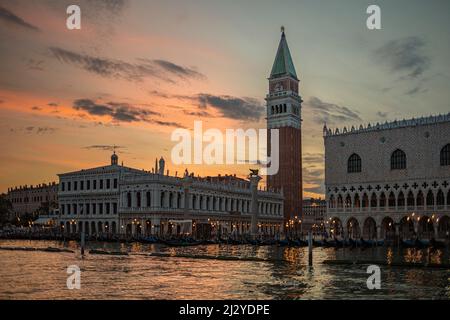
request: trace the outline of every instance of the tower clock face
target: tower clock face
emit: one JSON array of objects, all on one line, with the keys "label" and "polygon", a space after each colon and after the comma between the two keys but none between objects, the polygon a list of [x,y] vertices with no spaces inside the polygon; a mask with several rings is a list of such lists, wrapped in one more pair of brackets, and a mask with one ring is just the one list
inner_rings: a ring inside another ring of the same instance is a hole
[{"label": "tower clock face", "polygon": [[283,84],[280,82],[279,82],[275,84],[274,90],[277,91],[282,91],[283,89]]}]

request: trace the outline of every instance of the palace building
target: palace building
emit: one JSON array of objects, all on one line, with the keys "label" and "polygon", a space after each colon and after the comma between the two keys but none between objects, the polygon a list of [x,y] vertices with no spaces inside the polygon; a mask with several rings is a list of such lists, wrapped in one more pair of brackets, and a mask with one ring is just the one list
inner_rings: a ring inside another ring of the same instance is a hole
[{"label": "palace building", "polygon": [[57,199],[58,185],[54,182],[50,183],[44,183],[37,185],[29,185],[9,188],[5,198],[11,202],[13,214],[20,217],[26,214],[34,214],[38,212],[38,210],[43,209],[49,211],[57,207]]},{"label": "palace building", "polygon": [[[269,79],[269,92],[266,97],[267,105],[267,129],[279,129],[279,172],[275,175],[269,175],[267,178],[267,184],[269,188],[282,189],[285,198],[284,207],[284,216],[286,221],[296,216],[302,217],[302,178],[301,123],[301,106],[302,100],[299,94],[299,82],[289,49],[283,26],[282,33],[276,56]],[[269,130],[268,141],[268,148],[270,157],[272,148],[271,144]]]},{"label": "palace building", "polygon": [[334,130],[324,127],[325,160],[325,177],[326,197],[328,205],[327,210],[326,224],[331,235],[355,238],[363,237],[367,239],[402,238],[420,237],[425,238],[446,238],[450,229],[450,114],[389,122],[363,127],[339,130]]},{"label": "palace building", "polygon": [[[119,165],[117,155],[113,153],[110,165],[68,173],[60,174],[59,204],[60,208],[60,225],[69,233],[77,233],[83,230],[87,235],[100,234],[155,235],[163,236],[180,234],[185,232],[200,237],[208,237],[214,235],[238,235],[250,233],[252,217],[252,186],[250,181],[232,176],[196,177],[186,171],[182,177],[172,176],[164,172],[165,162],[162,157],[151,171],[139,170]],[[283,194],[271,191],[257,190],[257,226],[259,234],[274,235],[281,232],[283,228]]]}]

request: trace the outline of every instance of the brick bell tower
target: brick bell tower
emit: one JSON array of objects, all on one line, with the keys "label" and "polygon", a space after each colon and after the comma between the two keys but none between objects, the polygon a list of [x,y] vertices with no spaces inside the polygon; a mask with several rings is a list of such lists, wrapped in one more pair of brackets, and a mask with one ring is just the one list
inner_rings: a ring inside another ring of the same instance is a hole
[{"label": "brick bell tower", "polygon": [[[286,221],[297,216],[302,219],[302,163],[301,140],[301,106],[302,100],[298,92],[299,83],[287,42],[284,30],[284,27],[281,28],[281,38],[269,79],[269,92],[266,97],[267,107],[267,129],[279,129],[279,169],[278,173],[267,177],[267,184],[269,188],[283,189],[285,199],[284,204],[284,216]],[[268,151],[271,156],[271,152],[270,131],[268,137]]]}]

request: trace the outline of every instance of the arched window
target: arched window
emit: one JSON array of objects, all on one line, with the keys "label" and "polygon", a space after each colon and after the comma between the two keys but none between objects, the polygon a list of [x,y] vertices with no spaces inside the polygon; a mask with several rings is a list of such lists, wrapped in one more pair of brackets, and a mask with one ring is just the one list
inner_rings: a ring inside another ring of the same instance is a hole
[{"label": "arched window", "polygon": [[399,149],[398,149],[394,151],[391,156],[391,170],[407,169],[406,168],[406,156],[405,152]]},{"label": "arched window", "polygon": [[405,205],[405,198],[403,192],[400,192],[397,199],[397,206],[400,207],[404,207]]},{"label": "arched window", "polygon": [[376,208],[377,206],[377,197],[375,193],[372,193],[371,199],[371,203],[370,204],[372,208]]},{"label": "arched window", "polygon": [[380,196],[379,205],[381,207],[385,207],[386,205],[386,197],[384,193],[383,192]]},{"label": "arched window", "polygon": [[335,206],[335,199],[334,195],[331,195],[330,197],[329,204],[329,208],[334,208]]},{"label": "arched window", "polygon": [[356,173],[361,172],[361,158],[360,156],[356,154],[353,154],[349,157],[348,162],[348,173]]},{"label": "arched window", "polygon": [[445,199],[444,194],[440,188],[437,194],[437,205],[440,206],[446,205],[445,204]]},{"label": "arched window", "polygon": [[396,207],[395,206],[396,201],[395,196],[393,192],[392,191],[389,195],[388,202],[389,207],[394,208],[392,207]]},{"label": "arched window", "polygon": [[337,200],[337,207],[339,208],[343,208],[343,198],[341,194],[339,194]]},{"label": "arched window", "polygon": [[450,165],[450,144],[448,144],[442,148],[440,154],[440,162],[441,166],[446,166]]},{"label": "arched window", "polygon": [[434,196],[432,191],[430,189],[429,192],[427,194],[426,201],[426,205],[429,206],[434,206]]},{"label": "arched window", "polygon": [[417,206],[423,206],[424,204],[424,197],[422,191],[419,191],[418,196],[417,194],[416,202]]},{"label": "arched window", "polygon": [[358,194],[355,194],[354,201],[354,206],[355,208],[359,208],[361,206],[360,203],[360,199]]},{"label": "arched window", "polygon": [[407,206],[410,207],[414,207],[415,203],[414,195],[413,195],[412,191],[409,191],[407,198]]},{"label": "arched window", "polygon": [[350,208],[352,204],[351,196],[349,195],[347,195],[345,201],[345,206],[346,208]]},{"label": "arched window", "polygon": [[362,199],[362,206],[363,208],[367,208],[369,205],[369,199],[367,194],[365,192]]}]

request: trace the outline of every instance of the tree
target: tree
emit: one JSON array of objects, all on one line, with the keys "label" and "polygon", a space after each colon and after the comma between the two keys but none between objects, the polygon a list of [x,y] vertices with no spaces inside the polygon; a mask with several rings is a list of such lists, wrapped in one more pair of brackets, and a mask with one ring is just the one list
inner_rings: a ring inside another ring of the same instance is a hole
[{"label": "tree", "polygon": [[12,212],[13,209],[12,204],[4,195],[1,195],[0,198],[0,225],[3,225],[10,221],[11,216]]}]

